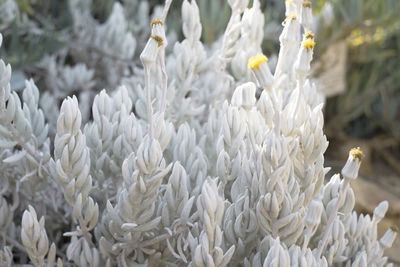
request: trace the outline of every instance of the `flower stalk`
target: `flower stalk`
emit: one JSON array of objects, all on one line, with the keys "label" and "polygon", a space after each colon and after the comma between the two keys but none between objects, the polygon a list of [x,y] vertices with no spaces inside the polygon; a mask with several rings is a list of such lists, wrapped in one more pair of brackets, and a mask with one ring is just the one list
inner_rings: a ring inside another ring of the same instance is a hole
[{"label": "flower stalk", "polygon": [[342,203],[345,197],[347,189],[351,180],[355,180],[358,176],[358,172],[360,167],[363,156],[363,153],[358,146],[357,148],[350,149],[348,160],[342,170],[342,174],[344,178],[336,203],[329,217],[322,240],[320,242],[317,252],[317,257],[320,258],[328,242],[328,239],[331,233],[332,229],[333,223],[338,213],[339,207],[344,203]]}]

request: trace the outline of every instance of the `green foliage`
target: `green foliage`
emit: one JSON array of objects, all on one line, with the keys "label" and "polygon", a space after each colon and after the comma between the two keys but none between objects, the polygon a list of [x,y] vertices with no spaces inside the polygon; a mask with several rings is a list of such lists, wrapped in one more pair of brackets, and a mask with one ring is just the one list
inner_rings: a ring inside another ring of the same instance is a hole
[{"label": "green foliage", "polygon": [[220,1],[222,0],[217,1],[200,1],[198,2],[200,13],[201,20],[203,25],[203,29],[202,38],[206,44],[211,44],[216,41],[216,38],[222,34],[225,28],[229,18],[230,14],[229,5],[228,7],[227,1]]},{"label": "green foliage", "polygon": [[[386,155],[385,159],[394,167],[393,152],[398,151],[400,144],[400,74],[400,18],[398,14],[400,10],[400,2],[393,0],[379,1],[347,0],[336,0],[334,7],[335,20],[330,27],[321,28],[318,35],[320,47],[317,53],[321,54],[330,43],[343,39],[347,40],[348,45],[347,72],[347,89],[344,94],[328,99],[325,115],[327,135],[331,138],[346,138],[350,136],[354,138],[366,138],[370,140],[371,148]],[[384,143],[376,141],[384,139]]]},{"label": "green foliage", "polygon": [[327,111],[328,118],[327,128],[333,133],[341,132],[355,137],[370,138],[379,134],[386,133],[400,141],[399,130],[399,120],[400,90],[399,86],[400,78],[400,74],[398,70],[400,67],[400,57],[398,52],[400,48],[400,34],[392,34],[384,40],[377,42],[364,44],[359,47],[354,47],[350,49],[348,74],[347,80],[348,88],[346,93],[328,100]]},{"label": "green foliage", "polygon": [[68,40],[67,28],[71,23],[71,18],[68,9],[68,5],[67,1],[39,1],[19,0],[15,2],[18,6],[20,14],[16,16],[14,22],[2,31],[4,38],[4,43],[0,50],[0,55],[13,65],[14,68],[20,68],[26,71],[31,71],[34,64],[38,62],[44,55],[53,53],[67,44]]},{"label": "green foliage", "polygon": [[20,11],[25,13],[32,14],[34,12],[32,8],[31,4],[29,0],[17,0],[14,2],[16,2]]}]

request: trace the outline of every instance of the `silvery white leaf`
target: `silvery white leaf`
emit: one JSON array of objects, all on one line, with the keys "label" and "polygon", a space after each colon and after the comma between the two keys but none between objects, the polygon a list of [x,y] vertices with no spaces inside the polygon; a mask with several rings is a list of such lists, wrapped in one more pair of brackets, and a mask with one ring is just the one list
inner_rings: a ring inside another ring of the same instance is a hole
[{"label": "silvery white leaf", "polygon": [[15,163],[23,159],[27,154],[28,153],[24,150],[21,151],[16,153],[10,156],[5,159],[3,159],[3,162],[8,163]]}]

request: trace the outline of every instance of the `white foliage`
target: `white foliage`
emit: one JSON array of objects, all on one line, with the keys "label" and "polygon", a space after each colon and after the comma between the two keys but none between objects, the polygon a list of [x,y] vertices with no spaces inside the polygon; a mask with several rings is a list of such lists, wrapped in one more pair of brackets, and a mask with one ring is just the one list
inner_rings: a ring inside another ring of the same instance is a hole
[{"label": "white foliage", "polygon": [[[232,13],[224,35],[211,49],[200,42],[202,27],[196,0],[182,2],[182,25],[184,41],[172,43],[165,31],[165,20],[171,1],[167,0],[164,9],[155,8],[153,13],[159,16],[150,20],[148,3],[144,1],[126,0],[115,3],[108,19],[102,25],[91,16],[89,7],[96,2],[71,0],[69,6],[74,23],[71,56],[81,58],[81,63],[74,66],[65,66],[66,54],[62,51],[41,61],[46,71],[45,83],[55,88],[41,95],[33,80],[27,81],[21,97],[10,89],[11,67],[0,60],[0,175],[0,234],[4,235],[6,244],[0,253],[0,265],[12,266],[13,260],[25,261],[24,250],[35,266],[135,266],[385,266],[387,261],[383,250],[392,246],[398,230],[392,227],[380,238],[377,233],[377,225],[388,209],[387,201],[376,207],[373,217],[354,213],[355,198],[350,182],[357,178],[362,156],[360,149],[352,150],[341,174],[336,174],[324,185],[324,180],[329,168],[324,167],[324,153],[329,143],[323,132],[323,99],[309,73],[315,43],[313,34],[307,32],[312,22],[310,2],[298,0],[286,1],[287,14],[280,37],[281,49],[273,74],[264,55],[260,54],[264,20],[258,0],[248,9],[249,0],[228,0]],[[11,0],[0,3],[0,26],[8,23],[14,13]],[[95,94],[91,110],[87,105],[94,87],[111,87]],[[17,228],[14,218],[25,206],[21,226]],[[76,95],[64,99],[59,110],[57,101],[72,93],[79,93],[81,110]],[[43,217],[38,220],[33,204],[38,212],[46,216],[49,236],[46,232]],[[144,49],[139,58],[135,53],[136,47]],[[8,246],[17,246],[20,251],[10,250]],[[14,239],[21,235],[22,245]],[[56,242],[59,257],[56,264]],[[55,240],[49,248],[49,239]]]}]

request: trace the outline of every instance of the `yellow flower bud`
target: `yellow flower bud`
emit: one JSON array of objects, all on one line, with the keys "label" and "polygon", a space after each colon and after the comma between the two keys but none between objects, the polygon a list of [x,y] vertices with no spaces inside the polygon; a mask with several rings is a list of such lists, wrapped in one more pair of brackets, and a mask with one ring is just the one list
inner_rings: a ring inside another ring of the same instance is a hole
[{"label": "yellow flower bud", "polygon": [[247,67],[250,69],[258,68],[260,64],[265,62],[269,59],[263,54],[259,54],[259,55],[252,57],[249,58]]},{"label": "yellow flower bud", "polygon": [[356,157],[360,162],[364,156],[363,152],[361,151],[360,147],[356,147],[358,148],[354,148],[350,150],[349,155],[350,155],[353,157],[353,161]]},{"label": "yellow flower bud", "polygon": [[308,49],[306,50],[308,51],[312,49],[313,49],[316,44],[316,42],[311,39],[308,39],[304,40],[302,44],[304,48]]},{"label": "yellow flower bud", "polygon": [[153,28],[153,26],[158,25],[159,25],[163,26],[164,24],[162,20],[157,18],[154,18],[150,23],[150,27]]}]

